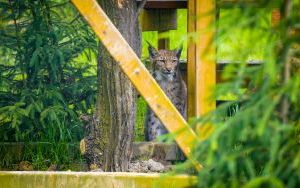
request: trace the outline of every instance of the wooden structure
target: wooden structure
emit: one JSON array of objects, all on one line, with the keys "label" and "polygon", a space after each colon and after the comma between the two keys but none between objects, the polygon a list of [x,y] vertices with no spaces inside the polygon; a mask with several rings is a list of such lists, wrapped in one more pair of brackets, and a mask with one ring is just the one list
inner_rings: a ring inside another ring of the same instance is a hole
[{"label": "wooden structure", "polygon": [[168,176],[163,177],[159,174],[132,173],[112,172],[111,173],[105,172],[55,172],[35,171],[31,172],[17,171],[2,171],[0,174],[0,187],[3,188],[45,187],[52,188],[83,188],[81,187],[96,188],[103,187],[108,188],[112,187],[117,188],[121,188],[136,187],[141,188],[164,187],[171,187],[175,188],[188,187],[195,187],[197,183],[197,177],[184,175]]},{"label": "wooden structure", "polygon": [[[210,111],[215,109],[215,100],[210,100],[214,86],[216,82],[216,69],[215,50],[212,45],[214,36],[214,22],[215,14],[211,13],[215,11],[215,5],[214,0],[205,1],[189,0],[188,2],[185,0],[147,0],[145,6],[145,10],[142,16],[142,25],[143,31],[158,31],[158,49],[169,49],[169,38],[160,38],[160,34],[165,31],[173,29],[176,29],[177,25],[176,21],[176,8],[188,8],[188,33],[199,33],[198,41],[190,41],[188,48],[187,80],[188,86],[188,117],[199,117]],[[212,29],[203,33],[206,28],[212,28]],[[205,130],[210,130],[206,126]],[[201,132],[204,132],[202,128]]]},{"label": "wooden structure", "polygon": [[[216,82],[216,49],[214,45],[215,23],[215,14],[217,6],[227,8],[236,3],[245,3],[255,6],[261,6],[254,0],[243,0],[239,1],[233,0],[220,0],[216,6],[215,0],[205,0],[201,1],[197,0],[148,0],[145,6],[145,8],[151,11],[145,14],[148,19],[161,18],[163,14],[168,15],[165,21],[169,21],[171,24],[167,26],[157,25],[153,22],[147,23],[144,27],[151,31],[151,27],[160,32],[175,28],[177,23],[173,21],[176,16],[174,10],[178,8],[188,8],[188,32],[196,32],[198,37],[196,41],[189,41],[188,48],[187,80],[188,84],[188,117],[199,117],[215,109],[216,105],[216,100],[211,98]],[[175,108],[130,47],[102,10],[95,0],[88,0],[84,1],[76,0],[72,1],[91,26],[107,49],[119,64],[123,71],[128,77],[169,131],[177,134],[176,141],[185,154],[190,157],[191,151],[193,144],[198,138],[193,130],[189,127],[184,119]],[[200,134],[201,138],[206,138],[211,132],[211,125],[205,125],[200,127]],[[161,41],[160,48],[168,48],[168,40]],[[200,168],[200,164],[195,165]],[[157,12],[152,15],[153,12]]]},{"label": "wooden structure", "polygon": [[141,19],[142,27],[142,31],[158,31],[158,49],[169,49],[170,47],[170,43],[169,38],[165,37],[163,37],[164,33],[170,31],[168,30],[173,30],[177,29],[177,13],[176,9],[146,9],[142,12]]},{"label": "wooden structure", "polygon": [[[211,92],[216,82],[221,82],[222,80],[220,76],[224,66],[227,64],[223,62],[219,64],[216,63],[215,54],[215,48],[213,45],[213,37],[216,29],[214,23],[215,16],[212,12],[216,12],[216,7],[221,8],[230,8],[234,6],[250,6],[259,7],[263,6],[263,1],[251,0],[223,0],[219,1],[211,0],[202,1],[192,0],[147,0],[144,8],[147,10],[165,10],[188,9],[188,33],[197,33],[198,38],[197,41],[190,40],[188,47],[187,73],[188,93],[188,117],[199,117],[214,109],[216,105],[215,101],[209,99],[212,94]],[[278,10],[275,10],[272,14],[272,24],[278,21]],[[249,66],[255,66],[262,63],[257,61],[253,62],[249,62]],[[160,48],[165,47],[158,42]],[[210,27],[210,31],[206,29]],[[137,0],[139,3],[141,0]],[[158,29],[153,29],[158,31]],[[183,66],[184,69],[187,69]]]},{"label": "wooden structure", "polygon": [[[172,9],[187,8],[187,0],[147,0],[147,1],[144,8],[149,9]],[[137,0],[137,2],[140,2],[142,0]]]},{"label": "wooden structure", "polygon": [[[216,5],[214,0],[203,1],[191,0],[188,1],[184,0],[148,0],[145,5],[146,15],[150,14],[154,15],[153,17],[143,15],[142,24],[143,31],[157,30],[160,35],[161,29],[164,30],[176,29],[176,26],[171,28],[169,23],[175,22],[174,17],[168,16],[169,20],[165,20],[165,24],[161,23],[162,27],[158,28],[154,27],[157,25],[146,24],[144,23],[163,22],[153,13],[160,12],[164,12],[168,15],[178,8],[188,8],[188,33],[197,33],[198,36],[197,41],[190,40],[188,47],[187,79],[188,87],[188,117],[199,117],[215,109],[216,101],[211,99],[212,94],[216,81],[216,68],[215,49],[213,44],[215,28],[214,24],[215,14],[214,14]],[[164,48],[169,49],[169,39],[161,39],[159,36],[158,47],[160,49]],[[203,128],[199,130],[201,133],[205,132],[210,133],[209,127],[205,127],[206,132]],[[202,135],[202,137],[206,137],[206,135]],[[147,28],[143,25],[149,26]],[[209,30],[206,28],[212,28]]]},{"label": "wooden structure", "polygon": [[[147,9],[181,9],[188,8],[188,2],[191,0],[147,0],[145,7]],[[218,1],[217,2],[217,6],[223,8],[230,8],[237,5],[246,6],[244,5],[251,6],[260,7],[264,5],[264,1],[254,0],[220,0]],[[143,0],[136,0],[137,2],[141,2]],[[199,2],[201,3],[205,2],[204,0],[203,2]]]},{"label": "wooden structure", "polygon": [[[144,8],[148,11],[162,10],[167,11],[179,9],[188,9],[188,33],[197,33],[198,37],[197,41],[190,40],[188,47],[187,73],[188,93],[188,117],[199,117],[212,110],[215,109],[216,102],[210,99],[212,89],[217,81],[221,81],[219,72],[220,73],[224,63],[220,66],[216,66],[215,52],[215,48],[213,45],[213,37],[216,29],[214,23],[215,15],[211,12],[216,12],[216,7],[221,8],[230,8],[237,5],[260,7],[263,3],[262,1],[252,0],[223,0],[219,1],[211,0],[202,1],[192,0],[147,0]],[[169,39],[159,39],[158,44],[158,49],[169,47]],[[149,27],[144,29],[144,31],[156,31],[160,34],[160,30],[154,27],[151,30]],[[170,30],[175,28],[167,26],[169,27],[162,29],[165,30]],[[169,22],[175,22],[171,17]],[[150,19],[156,19],[158,21],[157,16]],[[251,63],[251,65],[256,65],[259,63]],[[137,2],[141,2],[143,0],[137,0]],[[210,27],[210,31],[206,29]]]},{"label": "wooden structure", "polygon": [[[162,90],[137,56],[101,8],[98,4],[96,0],[88,0],[84,1],[78,0],[72,0],[73,4],[77,7],[80,12],[85,18],[100,39],[103,45],[105,46],[112,56],[119,64],[122,70],[128,77],[139,92],[144,98],[150,107],[157,115],[170,133],[176,133],[175,139],[179,146],[187,157],[191,157],[192,146],[197,141],[197,137],[193,130],[189,127],[187,123]],[[199,169],[201,165],[195,162],[196,167]],[[190,158],[192,162],[194,160]]]},{"label": "wooden structure", "polygon": [[[199,117],[215,109],[216,103],[214,99],[212,99],[212,93],[214,89],[216,82],[216,49],[214,48],[215,18],[215,4],[214,0],[206,1],[188,0],[188,33],[196,33],[197,35],[196,41],[190,40],[188,46],[188,61],[187,68],[188,72],[187,76],[188,90],[188,117]],[[197,130],[202,138],[206,138],[211,131],[211,126],[207,124],[208,125],[203,125]]]}]

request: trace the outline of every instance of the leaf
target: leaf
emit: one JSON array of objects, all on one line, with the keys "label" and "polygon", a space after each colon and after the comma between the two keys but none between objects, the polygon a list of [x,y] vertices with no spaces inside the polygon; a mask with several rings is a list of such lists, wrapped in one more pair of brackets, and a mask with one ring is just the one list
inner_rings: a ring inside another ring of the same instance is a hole
[{"label": "leaf", "polygon": [[38,63],[39,58],[38,60],[40,54],[40,50],[38,49],[36,49],[33,53],[29,63],[29,67],[33,67],[37,65]]},{"label": "leaf", "polygon": [[253,162],[247,157],[246,156],[244,160],[245,162],[245,168],[248,173],[250,179],[252,179],[256,177],[256,174]]},{"label": "leaf", "polygon": [[251,188],[266,187],[279,188],[283,188],[285,187],[283,183],[284,182],[281,182],[278,178],[272,177],[259,177],[255,178],[250,181],[244,186],[242,187],[245,188]]}]

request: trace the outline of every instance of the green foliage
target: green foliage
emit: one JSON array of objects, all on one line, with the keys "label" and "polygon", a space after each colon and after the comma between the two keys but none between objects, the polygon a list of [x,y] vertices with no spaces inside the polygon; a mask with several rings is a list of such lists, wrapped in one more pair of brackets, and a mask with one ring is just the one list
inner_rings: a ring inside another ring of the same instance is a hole
[{"label": "green foliage", "polygon": [[[232,103],[226,103],[220,106],[213,112],[196,121],[200,124],[211,123],[215,130],[208,139],[198,143],[193,156],[205,167],[199,173],[199,187],[300,187],[300,162],[299,131],[300,121],[299,117],[300,89],[299,67],[294,67],[291,59],[299,57],[299,48],[294,47],[300,44],[299,32],[293,35],[288,34],[288,30],[299,28],[299,1],[292,1],[293,9],[289,10],[290,16],[283,17],[278,26],[272,27],[270,23],[270,14],[273,9],[278,6],[285,10],[287,1],[266,1],[263,8],[256,8],[251,6],[239,7],[230,14],[226,13],[222,16],[219,24],[217,40],[218,49],[225,46],[224,41],[236,41],[236,46],[230,46],[231,60],[238,61],[238,64],[231,64],[226,67],[223,77],[230,80],[217,86],[215,95],[216,99],[227,93],[235,95],[241,107],[234,111],[234,115],[228,118],[223,118]],[[259,51],[258,57],[263,59],[264,63],[259,66],[247,67],[247,61],[251,58],[254,51]],[[241,31],[247,33],[247,37],[236,36],[235,31]],[[268,44],[263,48],[258,41]],[[242,87],[247,91],[241,92]],[[288,113],[283,112],[286,107]],[[290,64],[290,69],[285,65]],[[291,74],[287,76],[286,72]]]},{"label": "green foliage", "polygon": [[71,143],[57,142],[53,143],[49,142],[26,142],[28,143],[16,142],[18,143],[2,144],[0,146],[0,150],[2,151],[0,154],[0,160],[1,158],[0,166],[5,169],[16,170],[17,168],[17,164],[21,161],[29,161],[33,165],[33,169],[38,170],[47,170],[50,165],[58,165],[58,170],[80,170],[73,164],[75,163],[82,162],[83,159],[81,158],[78,146],[78,144]]},{"label": "green foliage", "polygon": [[[96,64],[91,60],[97,49],[97,43],[93,34],[74,8],[69,1],[53,0],[49,1],[41,0],[36,0],[12,1],[8,0],[0,2],[0,54],[0,142],[7,141],[44,141],[55,143],[61,143],[80,140],[83,134],[82,121],[78,118],[82,114],[89,114],[94,105],[97,81],[95,71],[92,67]],[[52,150],[56,147],[54,143]]]},{"label": "green foliage", "polygon": [[135,141],[143,141],[145,140],[144,131],[145,119],[146,115],[147,105],[146,101],[141,97],[140,96],[137,100],[137,110],[136,115],[135,132]]}]

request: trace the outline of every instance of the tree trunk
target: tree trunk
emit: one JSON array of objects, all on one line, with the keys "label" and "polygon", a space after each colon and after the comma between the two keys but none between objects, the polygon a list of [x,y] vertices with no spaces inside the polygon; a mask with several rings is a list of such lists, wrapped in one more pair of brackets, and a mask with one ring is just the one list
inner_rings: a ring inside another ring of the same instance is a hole
[{"label": "tree trunk", "polygon": [[[97,109],[96,114],[97,124],[96,122],[94,133],[88,133],[94,135],[93,144],[93,153],[94,163],[101,166],[106,171],[127,171],[132,152],[132,144],[134,137],[134,130],[136,106],[135,104],[136,92],[131,83],[123,73],[118,65],[106,50],[101,43],[99,47],[98,66],[98,88],[99,92],[96,107]],[[140,56],[140,46],[141,41],[140,36],[140,31],[138,26],[138,22],[136,18],[137,14],[137,6],[136,1],[130,0],[98,0],[99,4],[133,49],[134,49],[138,56]]]}]

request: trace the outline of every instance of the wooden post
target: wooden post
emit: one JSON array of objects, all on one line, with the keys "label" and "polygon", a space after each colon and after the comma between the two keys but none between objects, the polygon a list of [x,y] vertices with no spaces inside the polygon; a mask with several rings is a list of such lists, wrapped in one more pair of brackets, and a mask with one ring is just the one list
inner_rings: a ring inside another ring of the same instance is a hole
[{"label": "wooden post", "polygon": [[[196,35],[195,41],[190,41],[189,44],[188,58],[188,91],[189,95],[188,107],[189,111],[188,113],[189,117],[200,117],[205,114],[215,109],[216,105],[215,99],[213,99],[213,91],[215,87],[216,79],[216,50],[214,45],[215,23],[215,13],[216,9],[214,0],[204,0],[200,1],[194,0],[188,0],[188,8],[189,14],[188,25],[189,33],[195,33]],[[210,125],[201,125],[199,131],[201,138],[205,138],[210,134],[212,130]]]},{"label": "wooden post", "polygon": [[170,41],[169,37],[163,37],[164,34],[169,31],[177,29],[177,10],[175,9],[145,9],[143,12],[141,17],[142,17],[141,21],[142,25],[142,30],[145,31],[158,31],[158,49],[170,49]]},{"label": "wooden post", "polygon": [[158,34],[158,49],[170,49],[170,41],[169,37],[161,37],[163,33],[168,32],[166,31],[160,31],[159,29]]},{"label": "wooden post", "polygon": [[[188,102],[187,111],[188,119],[197,116],[196,113],[196,95],[195,91],[196,85],[195,87],[196,81],[195,83],[196,77],[196,52],[195,37],[190,37],[188,42],[188,46],[187,53],[188,51],[187,58],[187,78]],[[189,0],[188,3],[188,34],[191,36],[195,35],[196,29],[196,0]]]},{"label": "wooden post", "polygon": [[102,43],[118,63],[122,70],[128,77],[139,92],[145,99],[150,107],[156,114],[162,122],[171,133],[175,133],[175,140],[186,156],[190,158],[195,164],[197,169],[201,169],[201,165],[191,158],[191,152],[194,144],[197,140],[196,134],[194,132],[188,125],[184,118],[180,114],[162,90],[137,56],[101,8],[98,4],[96,0],[72,0],[73,3],[85,18],[100,39]]}]

